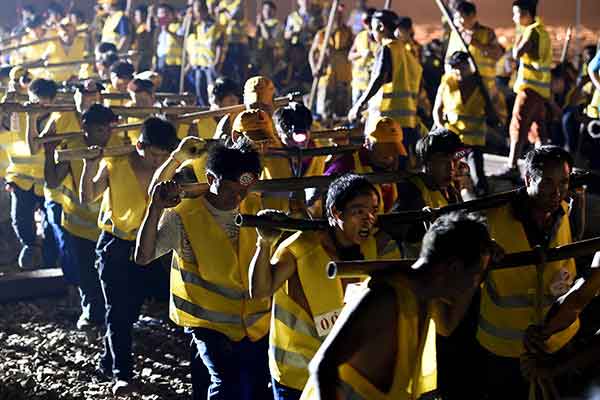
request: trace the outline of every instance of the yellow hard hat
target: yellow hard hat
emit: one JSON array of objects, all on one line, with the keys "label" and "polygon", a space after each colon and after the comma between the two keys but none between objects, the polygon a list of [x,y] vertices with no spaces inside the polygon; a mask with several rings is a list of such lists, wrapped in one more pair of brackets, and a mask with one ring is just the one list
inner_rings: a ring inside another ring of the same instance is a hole
[{"label": "yellow hard hat", "polygon": [[248,79],[244,86],[244,104],[249,105],[249,104],[260,103],[269,105],[273,105],[273,98],[275,91],[274,83],[268,78],[264,76],[256,76]]},{"label": "yellow hard hat", "polygon": [[377,121],[372,131],[367,132],[366,139],[370,144],[388,144],[394,147],[398,154],[402,156],[407,156],[407,152],[405,147],[403,144],[403,132],[401,127],[396,121],[389,117],[380,117]]},{"label": "yellow hard hat", "polygon": [[271,117],[264,110],[255,109],[247,110],[237,115],[232,125],[232,131],[243,134],[253,141],[258,141],[271,140],[275,138],[275,134]]}]

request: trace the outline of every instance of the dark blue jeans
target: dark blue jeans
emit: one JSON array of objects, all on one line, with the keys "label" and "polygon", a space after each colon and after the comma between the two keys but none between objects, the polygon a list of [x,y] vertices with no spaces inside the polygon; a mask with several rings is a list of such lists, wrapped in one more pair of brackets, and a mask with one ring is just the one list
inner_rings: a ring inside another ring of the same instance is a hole
[{"label": "dark blue jeans", "polygon": [[95,263],[96,256],[95,252],[96,242],[82,238],[66,232],[65,239],[64,262],[63,269],[77,269],[79,273],[79,291],[81,299],[82,316],[98,326],[104,325],[105,316],[105,305],[99,278]]},{"label": "dark blue jeans", "polygon": [[[102,232],[96,246],[96,263],[104,296],[106,311],[105,319],[106,325],[106,334],[104,340],[104,351],[101,358],[101,368],[118,379],[131,380],[133,370],[132,343],[132,327],[139,317],[142,304],[149,293],[153,291],[150,278],[157,269],[161,271],[161,266],[155,263],[144,267],[135,264],[132,260],[135,242],[120,239],[106,232]],[[168,276],[164,279],[168,281]]]},{"label": "dark blue jeans", "polygon": [[179,65],[175,66],[166,64],[166,57],[160,57],[157,61],[157,71],[161,74],[162,78],[162,82],[160,87],[158,91],[162,92],[177,93],[179,92],[179,84],[180,80],[181,68]]},{"label": "dark blue jeans", "polygon": [[292,388],[283,385],[278,382],[272,378],[271,380],[274,398],[276,400],[299,400],[302,394],[302,392]]},{"label": "dark blue jeans", "polygon": [[[231,341],[226,335],[213,330],[202,328],[194,328],[191,333],[198,351],[198,355],[210,373],[211,379],[211,384],[208,391],[208,400],[239,400],[268,399],[272,398],[272,394],[268,387],[269,380],[268,361],[268,335],[257,342],[252,342],[246,338],[238,342]],[[194,362],[199,362],[198,358]]]},{"label": "dark blue jeans", "polygon": [[206,107],[210,106],[209,99],[208,87],[214,84],[217,77],[217,75],[214,68],[210,67],[194,67],[188,74],[187,78],[194,90],[197,100],[198,105],[202,107]]},{"label": "dark blue jeans", "polygon": [[34,216],[35,210],[39,208],[42,212],[42,224],[44,232],[44,240],[42,244],[42,249],[44,266],[49,267],[57,266],[58,256],[58,251],[54,236],[53,230],[47,220],[47,214],[44,205],[44,198],[35,194],[33,187],[29,190],[23,190],[15,184],[11,184],[11,220],[14,231],[23,246],[37,246],[37,240],[36,229]]},{"label": "dark blue jeans", "polygon": [[57,260],[62,270],[65,281],[70,285],[79,286],[80,282],[79,266],[71,261],[70,264],[66,258],[67,242],[68,233],[62,226],[62,205],[54,201],[47,200],[44,204],[46,211],[46,220],[48,225],[52,231],[57,253]]}]

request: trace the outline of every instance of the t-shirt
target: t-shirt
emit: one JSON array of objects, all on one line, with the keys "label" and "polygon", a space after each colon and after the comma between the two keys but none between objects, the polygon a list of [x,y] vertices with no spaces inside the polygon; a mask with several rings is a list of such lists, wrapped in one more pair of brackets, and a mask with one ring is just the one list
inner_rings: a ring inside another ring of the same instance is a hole
[{"label": "t-shirt", "polygon": [[600,52],[597,52],[595,56],[589,63],[589,68],[595,73],[596,73],[600,72]]},{"label": "t-shirt", "polygon": [[[173,209],[166,209],[163,214],[159,222],[155,248],[153,259],[157,259],[173,250],[185,261],[192,264],[196,263],[195,257],[191,243],[180,216]],[[234,224],[235,218],[239,212],[239,208],[225,211],[216,209],[202,197],[203,204],[208,211],[223,229],[237,251],[238,246],[239,236],[239,227]]]}]

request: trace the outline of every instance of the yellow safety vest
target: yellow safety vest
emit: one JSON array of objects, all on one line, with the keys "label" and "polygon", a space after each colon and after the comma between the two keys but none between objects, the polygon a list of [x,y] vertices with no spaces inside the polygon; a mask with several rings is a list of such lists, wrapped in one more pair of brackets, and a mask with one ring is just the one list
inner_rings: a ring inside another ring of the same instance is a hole
[{"label": "yellow safety vest", "polygon": [[[477,47],[473,45],[469,45],[468,48],[475,61],[480,74],[485,84],[487,85],[490,91],[495,84],[496,68],[496,61],[492,58],[483,54],[483,52]],[[484,45],[488,45],[493,37],[493,30],[478,24],[474,28],[473,39]],[[446,53],[446,60],[448,60],[455,51],[464,51],[460,39],[456,33],[452,32],[450,35],[448,46]]]},{"label": "yellow safety vest", "polygon": [[[61,224],[68,232],[75,236],[93,241],[97,240],[100,232],[97,221],[100,207],[100,201],[96,201],[88,204],[82,204],[79,200],[79,186],[80,180],[83,170],[83,160],[74,160],[69,162],[71,169],[59,187],[51,190],[45,187],[44,192],[46,197],[62,204],[63,210]],[[51,117],[55,124],[56,134],[60,134],[79,130],[81,127],[77,114],[73,112],[68,112],[64,113],[55,113]],[[86,144],[82,138],[64,141],[60,149],[76,149],[85,148]]]},{"label": "yellow safety vest", "polygon": [[225,27],[232,19],[231,15],[235,10],[241,6],[241,0],[221,0],[219,3],[219,8],[226,10],[228,12],[221,12],[218,17],[219,23]]},{"label": "yellow safety vest", "polygon": [[36,155],[31,155],[29,148],[26,142],[26,113],[11,113],[11,131],[2,132],[3,137],[2,142],[9,143],[6,147],[9,160],[9,164],[6,170],[6,181],[15,184],[20,188],[26,191],[33,188],[36,195],[43,196],[44,180],[44,166],[45,158],[43,148]]},{"label": "yellow safety vest", "polygon": [[[181,220],[191,244],[196,263],[191,263],[175,252],[170,277],[171,296],[170,307],[170,318],[178,325],[188,327],[201,327],[218,331],[234,341],[239,341],[246,337],[253,341],[257,341],[266,335],[269,329],[270,299],[249,299],[248,268],[254,253],[257,236],[255,229],[240,229],[238,249],[234,249],[222,228],[205,207],[201,198],[183,200],[175,209]],[[262,208],[258,197],[251,194],[240,204],[240,213],[255,214]]]},{"label": "yellow safety vest", "polygon": [[117,46],[120,39],[120,35],[114,30],[116,30],[121,19],[125,15],[123,11],[118,11],[111,14],[106,18],[102,31],[101,41],[111,43]]},{"label": "yellow safety vest", "polygon": [[529,53],[525,53],[520,59],[520,63],[513,91],[517,93],[526,89],[533,90],[546,99],[549,99],[551,95],[550,85],[551,79],[551,74],[552,54],[551,41],[548,33],[539,19],[536,22],[526,27],[523,33],[523,38],[529,38],[534,31],[538,33],[539,40],[538,47],[538,58],[532,58]]},{"label": "yellow safety vest", "polygon": [[[48,47],[48,43],[42,43],[34,45],[24,47],[18,50],[19,54],[20,52],[19,60],[23,63],[39,61],[45,56]],[[34,41],[52,36],[51,31],[47,31],[42,38],[38,38],[33,35],[33,33],[30,33],[23,37],[21,44],[29,43]],[[35,78],[45,77],[45,68],[29,68],[28,72]]]},{"label": "yellow safety vest", "polygon": [[[84,58],[86,50],[86,38],[81,36],[76,36],[71,46],[65,47],[60,40],[52,41],[48,46],[48,63],[52,64],[80,60]],[[46,74],[48,78],[59,82],[67,80],[73,76],[78,76],[79,65],[73,65],[72,66],[54,67],[46,70]]]},{"label": "yellow safety vest", "polygon": [[98,220],[98,225],[100,229],[124,240],[135,241],[138,230],[142,222],[148,201],[147,194],[147,188],[141,187],[129,160],[129,155],[102,159],[108,169],[108,187],[103,195]]},{"label": "yellow safety vest", "polygon": [[211,139],[214,137],[218,124],[218,122],[214,118],[210,117],[209,118],[205,118],[198,120],[196,124],[198,132],[199,137],[206,139]]},{"label": "yellow safety vest", "polygon": [[[530,324],[536,324],[535,313],[536,281],[536,267],[531,265],[510,269],[490,271],[482,287],[479,322],[477,337],[480,344],[489,351],[500,356],[517,358],[525,352],[523,341],[524,332]],[[489,210],[487,216],[490,233],[499,245],[503,247],[507,254],[532,250],[521,222],[516,219],[511,205],[507,204],[501,207]],[[552,262],[545,264],[544,277],[543,315],[546,315],[550,307],[558,296],[553,294],[550,287],[560,273],[569,275],[568,280],[572,281],[576,274],[575,263],[573,259]],[[571,243],[571,234],[568,215],[566,213],[567,206],[564,202],[562,206],[565,211],[557,231],[550,243],[550,248]],[[556,350],[564,345],[577,331],[579,324],[578,320],[559,335],[552,340],[552,347]]]},{"label": "yellow safety vest", "polygon": [[[343,364],[338,368],[339,380],[337,384],[338,392],[342,393],[344,399],[363,400],[417,400],[420,396],[437,389],[436,326],[429,309],[424,318],[419,318],[422,312],[419,308],[419,302],[414,293],[403,285],[393,281],[389,281],[396,294],[397,311],[397,340],[396,361],[394,369],[394,377],[390,390],[386,393],[382,392],[349,364]],[[317,398],[314,378],[310,378],[300,400],[309,400]]]},{"label": "yellow safety vest", "polygon": [[[353,38],[351,30],[347,26],[343,26],[334,29],[331,36],[329,46],[329,56],[327,60],[326,68],[323,75],[319,81],[319,85],[323,87],[331,84],[342,83],[346,83],[350,84],[352,80],[352,65],[348,58],[348,52],[351,46]],[[325,38],[325,29],[321,29],[317,34],[315,39],[322,45]]]},{"label": "yellow safety vest", "polygon": [[215,22],[209,27],[205,29],[205,23],[202,23],[197,26],[194,33],[189,36],[186,45],[186,51],[188,52],[190,65],[197,67],[213,67],[216,63],[216,49],[219,43],[223,41],[224,33],[224,27]]},{"label": "yellow safety vest", "polygon": [[412,53],[407,50],[403,42],[398,40],[386,39],[382,45],[390,50],[392,58],[393,74],[392,81],[384,84],[370,102],[367,125],[372,127],[381,116],[387,116],[392,118],[398,122],[401,127],[414,128],[417,124],[417,101],[422,73],[422,67],[419,62]]},{"label": "yellow safety vest", "polygon": [[247,25],[246,21],[230,20],[226,25],[226,34],[227,40],[229,44],[248,44],[248,38]]},{"label": "yellow safety vest", "polygon": [[412,176],[408,178],[408,181],[415,185],[420,192],[423,200],[426,206],[432,208],[437,208],[444,207],[448,205],[448,201],[444,196],[439,190],[435,190],[429,189],[423,180],[422,175],[418,174]]},{"label": "yellow safety vest", "polygon": [[[175,38],[171,34],[166,34],[166,45],[167,49],[166,56],[166,65],[171,66],[177,66],[181,65],[182,59],[182,44]],[[167,29],[172,33],[176,34],[180,27],[180,23],[171,23]]]},{"label": "yellow safety vest", "polygon": [[[8,154],[4,146],[0,144],[0,178],[4,178],[6,175],[6,170],[9,164],[9,161]],[[2,135],[1,131],[0,133],[0,137]]]},{"label": "yellow safety vest", "polygon": [[370,73],[375,60],[375,54],[377,50],[377,43],[371,39],[368,30],[363,30],[357,34],[354,40],[354,44],[357,51],[362,54],[365,50],[369,49],[369,54],[365,57],[361,57],[352,62],[352,88],[363,91],[367,89],[370,79]]},{"label": "yellow safety vest", "polygon": [[[127,98],[119,99],[104,99],[103,102],[106,107],[117,106],[126,106],[129,101],[130,101],[129,97],[125,97]],[[113,85],[109,83],[106,87],[104,92],[102,93],[122,93],[113,86]]]},{"label": "yellow safety vest", "polygon": [[[288,158],[270,157],[263,159],[263,170],[260,179],[263,180],[289,178],[293,177],[292,170]],[[290,207],[289,201],[290,197],[290,192],[271,192],[263,195],[263,203],[265,208],[281,210],[287,212]],[[325,156],[313,157],[308,168],[303,175],[304,177],[319,176],[323,174],[327,157]]]},{"label": "yellow safety vest", "polygon": [[596,89],[594,92],[592,99],[588,106],[586,108],[585,112],[588,117],[593,118],[600,118],[600,90]]},{"label": "yellow safety vest", "polygon": [[484,146],[486,141],[486,134],[487,130],[486,119],[485,104],[483,96],[480,89],[477,86],[468,99],[463,99],[459,86],[459,83],[452,74],[445,74],[438,89],[442,95],[443,111],[448,122],[445,123],[445,127],[458,135],[464,144],[470,146]]},{"label": "yellow safety vest", "polygon": [[[344,305],[344,296],[341,278],[328,279],[325,274],[326,265],[332,260],[321,244],[320,235],[314,232],[298,232],[282,242],[274,254],[272,262],[276,262],[284,251],[289,251],[296,260],[297,273],[310,310],[306,310],[293,300],[289,294],[288,281],[273,296],[273,309],[271,321],[269,360],[271,376],[283,385],[299,390],[303,389],[308,379],[308,364],[331,329]],[[377,258],[377,252],[375,240],[372,236],[361,248],[365,259],[372,260]]]}]

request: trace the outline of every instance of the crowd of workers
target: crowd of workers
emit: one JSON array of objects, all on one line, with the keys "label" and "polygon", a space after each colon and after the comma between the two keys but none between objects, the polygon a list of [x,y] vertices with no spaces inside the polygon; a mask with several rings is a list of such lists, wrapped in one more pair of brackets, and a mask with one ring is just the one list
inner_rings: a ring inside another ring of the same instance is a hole
[{"label": "crowd of workers", "polygon": [[[360,1],[349,14],[338,1],[300,1],[284,22],[277,19],[277,1],[261,1],[255,22],[246,19],[247,5],[241,0],[191,0],[181,9],[167,2],[149,5],[113,0],[100,0],[92,20],[55,2],[42,14],[32,6],[22,7],[19,24],[2,40],[0,76],[6,93],[1,104],[0,171],[11,198],[10,219],[21,248],[17,262],[22,269],[61,267],[68,286],[78,291],[82,311],[75,327],[104,346],[97,372],[119,397],[137,389],[131,333],[146,299],[168,302],[170,320],[190,335],[193,399],[552,399],[583,396],[597,384],[600,359],[598,304],[600,257],[557,257],[545,259],[548,249],[568,245],[584,236],[581,220],[584,191],[572,178],[575,166],[595,170],[600,106],[600,54],[592,44],[572,59],[554,59],[551,39],[537,11],[537,0],[514,0],[511,4],[517,37],[510,48],[501,46],[492,28],[479,24],[474,3],[454,0],[444,6],[453,20],[443,19],[445,36],[422,46],[416,41],[411,19]],[[397,269],[328,278],[325,268],[331,261],[369,266],[393,263]],[[507,180],[521,189],[472,213],[464,200],[492,199],[493,181]],[[486,176],[483,152],[508,150],[507,167],[493,176]],[[540,257],[499,267],[506,258],[535,249]],[[238,215],[270,221],[244,227]],[[463,204],[466,210],[445,213],[445,207]]]}]

